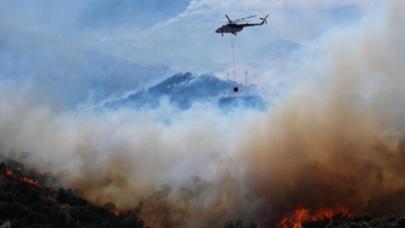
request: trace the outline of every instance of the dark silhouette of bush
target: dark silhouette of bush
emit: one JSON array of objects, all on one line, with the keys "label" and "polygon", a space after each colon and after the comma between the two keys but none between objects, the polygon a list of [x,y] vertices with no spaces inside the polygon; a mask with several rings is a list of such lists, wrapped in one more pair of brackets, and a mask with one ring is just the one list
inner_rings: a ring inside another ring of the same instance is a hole
[{"label": "dark silhouette of bush", "polygon": [[257,228],[257,225],[255,223],[251,222],[247,224],[246,225],[243,221],[239,220],[236,220],[238,221],[230,221],[226,223],[225,222],[224,228]]},{"label": "dark silhouette of bush", "polygon": [[5,219],[17,219],[23,217],[24,217],[28,214],[28,210],[22,205],[18,203],[12,203],[4,202],[0,202],[0,218]]},{"label": "dark silhouette of bush", "polygon": [[87,202],[76,195],[71,189],[67,189],[59,188],[58,192],[57,193],[57,201],[61,204],[67,204],[73,206],[83,206],[87,205]]}]

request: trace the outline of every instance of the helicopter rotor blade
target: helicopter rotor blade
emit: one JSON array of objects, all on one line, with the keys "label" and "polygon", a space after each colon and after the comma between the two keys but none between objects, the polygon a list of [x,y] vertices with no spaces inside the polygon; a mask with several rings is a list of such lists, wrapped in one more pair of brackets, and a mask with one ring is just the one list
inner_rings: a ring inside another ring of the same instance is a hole
[{"label": "helicopter rotor blade", "polygon": [[233,22],[228,15],[225,15],[229,23],[232,23]]},{"label": "helicopter rotor blade", "polygon": [[246,17],[235,20],[236,22],[237,20],[237,22],[246,20],[257,17],[257,15],[252,15],[247,17]]},{"label": "helicopter rotor blade", "polygon": [[217,20],[205,19],[201,21],[206,22],[218,22],[225,23],[228,21],[222,20]]}]

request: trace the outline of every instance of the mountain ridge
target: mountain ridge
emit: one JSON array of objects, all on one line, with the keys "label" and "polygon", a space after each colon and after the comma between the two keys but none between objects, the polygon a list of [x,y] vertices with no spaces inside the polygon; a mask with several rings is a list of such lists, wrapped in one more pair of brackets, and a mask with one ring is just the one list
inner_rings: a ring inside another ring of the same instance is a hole
[{"label": "mountain ridge", "polygon": [[[194,75],[189,72],[176,74],[146,89],[130,94],[125,98],[118,99],[114,101],[107,102],[103,108],[110,109],[119,109],[124,107],[135,108],[155,108],[159,107],[161,100],[167,98],[171,104],[183,110],[191,108],[193,104],[200,103],[208,103],[216,105],[220,108],[225,109],[239,107],[244,107],[258,109],[264,109],[265,103],[258,90],[254,85],[244,85],[235,81],[223,80],[210,74]],[[237,92],[233,91],[236,87]]]}]

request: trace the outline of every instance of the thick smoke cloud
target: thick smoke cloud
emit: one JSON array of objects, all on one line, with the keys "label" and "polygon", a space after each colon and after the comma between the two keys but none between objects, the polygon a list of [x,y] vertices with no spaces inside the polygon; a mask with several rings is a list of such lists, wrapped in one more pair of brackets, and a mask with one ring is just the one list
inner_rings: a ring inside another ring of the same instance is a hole
[{"label": "thick smoke cloud", "polygon": [[[2,154],[20,161],[57,177],[60,182],[50,184],[60,184],[77,190],[94,203],[101,204],[112,202],[120,209],[131,209],[143,204],[142,214],[149,224],[158,227],[164,227],[193,222],[200,224],[206,221],[215,224],[222,222],[217,216],[207,214],[217,204],[218,210],[233,215],[234,203],[242,198],[234,187],[239,180],[234,175],[240,172],[238,162],[232,158],[240,134],[238,129],[230,128],[234,126],[243,129],[243,118],[261,114],[248,112],[229,116],[222,116],[215,109],[208,107],[196,107],[187,113],[181,113],[169,107],[147,112],[135,112],[127,110],[104,114],[86,113],[56,113],[45,107],[37,107],[24,97],[10,101],[2,100],[0,107],[2,117],[0,123],[0,143]],[[175,116],[168,120],[162,118],[169,116]],[[200,114],[204,114],[204,118],[199,118]]]},{"label": "thick smoke cloud", "polygon": [[140,214],[151,227],[206,227],[219,226],[227,220],[238,218],[266,223],[282,216],[301,205],[312,208],[342,205],[358,213],[386,214],[404,212],[405,175],[403,165],[405,161],[404,110],[402,102],[405,92],[403,75],[405,68],[401,61],[405,58],[405,15],[405,4],[399,0],[390,2],[364,17],[357,25],[333,30],[315,42],[311,50],[305,50],[306,58],[297,63],[294,77],[298,80],[290,92],[265,113],[241,110],[231,114],[224,114],[209,106],[195,106],[184,113],[163,102],[159,109],[148,111],[122,110],[98,114],[91,111],[57,112],[28,98],[30,94],[20,90],[18,95],[6,88],[2,88],[0,103],[0,149],[3,154],[58,177],[59,184],[77,190],[93,203],[102,204],[111,202],[121,209],[142,208]]},{"label": "thick smoke cloud", "polygon": [[314,208],[344,205],[358,213],[400,213],[404,211],[404,185],[403,166],[405,153],[403,120],[404,116],[404,107],[401,102],[405,92],[403,85],[405,68],[401,62],[405,55],[403,41],[405,37],[405,19],[401,12],[405,9],[405,3],[397,1],[391,3],[385,8],[372,13],[356,26],[334,31],[324,37],[317,48],[319,57],[304,63],[298,72],[306,82],[299,83],[289,97],[276,107],[264,122],[260,121],[252,128],[244,149],[250,153],[242,153],[242,160],[246,162],[246,185],[251,186],[250,193],[263,200],[265,206],[260,211],[271,211],[276,216],[288,212],[301,205]]}]

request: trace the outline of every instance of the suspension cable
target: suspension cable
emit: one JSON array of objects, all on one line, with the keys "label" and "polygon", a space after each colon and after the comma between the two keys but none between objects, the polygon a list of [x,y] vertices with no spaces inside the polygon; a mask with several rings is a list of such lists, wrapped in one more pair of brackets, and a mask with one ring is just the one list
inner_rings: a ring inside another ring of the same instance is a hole
[{"label": "suspension cable", "polygon": [[232,37],[231,40],[231,47],[232,57],[233,71],[233,75],[235,82],[236,80],[236,73],[235,58],[234,43],[234,37]]}]

